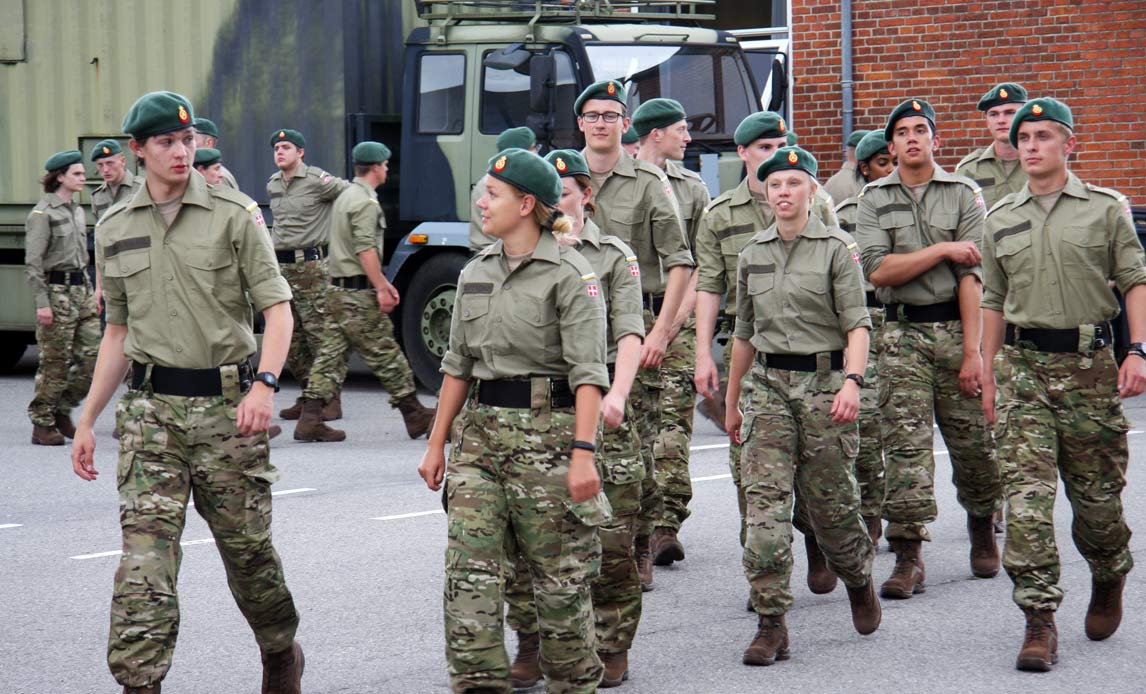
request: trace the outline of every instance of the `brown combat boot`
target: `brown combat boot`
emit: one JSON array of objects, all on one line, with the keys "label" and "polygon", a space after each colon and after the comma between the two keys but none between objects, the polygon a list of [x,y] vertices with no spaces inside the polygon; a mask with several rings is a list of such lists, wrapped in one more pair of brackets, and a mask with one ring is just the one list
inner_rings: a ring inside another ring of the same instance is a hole
[{"label": "brown combat boot", "polygon": [[603,675],[598,687],[601,688],[612,688],[621,686],[624,681],[628,679],[628,663],[627,652],[620,653],[598,653],[604,667]]},{"label": "brown combat boot", "polygon": [[280,410],[279,417],[284,420],[298,420],[301,416],[304,401],[300,395],[293,405],[287,408]]},{"label": "brown combat boot", "polygon": [[275,654],[262,654],[263,669],[262,688],[262,694],[301,694],[301,679],[304,670],[305,660],[301,647],[296,641],[290,648]]},{"label": "brown combat boot", "polygon": [[124,686],[123,694],[160,694],[161,690],[161,686],[158,682],[154,684],[140,687],[130,686]]},{"label": "brown combat boot", "polygon": [[654,566],[669,566],[675,561],[682,561],[685,557],[683,547],[678,538],[676,530],[668,527],[656,527],[650,541],[651,550]]},{"label": "brown combat boot", "polygon": [[1122,594],[1125,582],[1125,575],[1114,581],[1098,582],[1092,578],[1092,593],[1085,621],[1085,633],[1089,639],[1097,641],[1104,640],[1116,632],[1120,624],[1122,616]]},{"label": "brown combat boot", "polygon": [[747,665],[762,666],[768,666],[779,660],[787,660],[790,656],[787,630],[784,615],[759,615],[758,631],[753,641],[743,654],[743,663]]},{"label": "brown combat boot", "polygon": [[1046,672],[1051,670],[1053,665],[1058,662],[1057,649],[1057,633],[1053,611],[1024,610],[1026,625],[1024,641],[1017,659],[1016,668],[1020,670]]},{"label": "brown combat boot", "polygon": [[637,537],[635,541],[635,551],[637,567],[642,592],[648,592],[653,590],[653,564],[649,536]]},{"label": "brown combat boot", "polygon": [[838,579],[828,566],[824,555],[819,547],[814,535],[805,535],[804,538],[808,561],[807,585],[813,594],[827,594],[832,592],[837,585]]},{"label": "brown combat boot", "polygon": [[878,552],[878,544],[879,540],[882,536],[882,522],[880,516],[865,516],[863,519],[868,533],[874,548]]},{"label": "brown combat boot", "polygon": [[273,439],[281,435],[282,431],[281,426],[277,425],[270,425],[267,430],[268,439]]},{"label": "brown combat boot", "polygon": [[53,446],[60,446],[65,444],[65,437],[57,430],[55,426],[47,427],[38,425],[34,425],[31,440],[32,444],[36,445]]},{"label": "brown combat boot", "polygon": [[880,596],[884,598],[895,599],[910,599],[914,593],[925,593],[925,567],[921,554],[922,541],[918,540],[889,540],[892,548],[896,555],[896,561],[890,578],[881,585]]},{"label": "brown combat boot", "polygon": [[696,407],[696,411],[713,423],[723,432],[725,429],[725,424],[726,408],[724,402],[724,388],[722,388],[717,399],[702,398],[700,402]]},{"label": "brown combat boot", "polygon": [[854,588],[848,585],[846,588],[851,608],[853,624],[858,633],[865,635],[871,634],[879,627],[881,620],[881,607],[875,592],[874,585],[870,576],[865,586]]},{"label": "brown combat boot", "polygon": [[323,421],[333,421],[340,420],[343,416],[341,404],[341,395],[340,392],[334,395],[328,403],[323,407],[322,416]]},{"label": "brown combat boot", "polygon": [[968,516],[967,525],[971,543],[970,562],[973,575],[980,578],[991,578],[998,574],[1000,567],[1000,556],[994,535],[993,522],[993,516],[979,518]]},{"label": "brown combat boot", "polygon": [[416,439],[429,433],[432,426],[435,414],[435,409],[425,408],[417,399],[416,395],[411,394],[395,401],[393,407],[399,409],[403,417],[408,436],[412,439]]},{"label": "brown combat boot", "polygon": [[345,440],[346,436],[344,431],[331,428],[323,422],[321,416],[324,401],[317,399],[304,400],[302,412],[295,429],[293,438],[300,441],[321,442],[335,442]]},{"label": "brown combat boot", "polygon": [[75,439],[76,428],[70,416],[62,413],[55,413],[55,428],[67,439]]},{"label": "brown combat boot", "polygon": [[1003,509],[998,509],[993,516],[993,529],[995,534],[1003,534],[1005,531],[1005,517]]},{"label": "brown combat boot", "polygon": [[540,638],[538,633],[527,634],[518,632],[518,651],[510,671],[510,683],[514,689],[526,689],[535,686],[542,678],[539,660]]}]

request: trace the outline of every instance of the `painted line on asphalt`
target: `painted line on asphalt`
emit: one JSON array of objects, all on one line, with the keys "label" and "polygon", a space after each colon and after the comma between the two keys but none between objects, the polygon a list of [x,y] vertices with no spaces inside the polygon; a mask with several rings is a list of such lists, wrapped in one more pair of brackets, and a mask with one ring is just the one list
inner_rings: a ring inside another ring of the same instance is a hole
[{"label": "painted line on asphalt", "polygon": [[13,528],[22,527],[22,524],[18,524],[12,523],[14,524],[0,524],[0,529],[6,529]]},{"label": "painted line on asphalt", "polygon": [[1128,430],[1128,435],[1134,435],[1143,433],[1143,431],[1141,430],[1130,430],[1129,432]]},{"label": "painted line on asphalt", "polygon": [[441,509],[437,510],[418,512],[401,514],[379,517],[370,518],[370,520],[386,521],[403,519],[440,514],[445,514]]},{"label": "painted line on asphalt", "polygon": [[[123,555],[121,550],[115,551],[110,551],[71,556],[70,559],[77,560],[84,560]],[[212,538],[184,541],[179,544],[184,547],[189,546],[207,544],[212,544],[216,541]]]},{"label": "painted line on asphalt", "polygon": [[729,448],[730,443],[721,443],[717,444],[711,444],[701,445],[690,447],[690,451],[696,451],[711,450],[725,448]]},{"label": "painted line on asphalt", "polygon": [[731,473],[725,473],[723,474],[713,475],[701,477],[695,477],[691,478],[691,482],[702,482],[723,479],[731,478]]},{"label": "painted line on asphalt", "polygon": [[296,489],[290,489],[272,492],[272,496],[282,496],[303,493],[307,492],[316,491],[316,488],[298,488]]}]

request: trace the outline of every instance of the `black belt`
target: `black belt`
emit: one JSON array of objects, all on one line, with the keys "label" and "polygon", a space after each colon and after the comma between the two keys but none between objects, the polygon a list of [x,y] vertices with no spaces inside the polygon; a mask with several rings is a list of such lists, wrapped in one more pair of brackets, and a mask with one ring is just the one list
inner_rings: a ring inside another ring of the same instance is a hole
[{"label": "black belt", "polygon": [[885,306],[876,296],[876,291],[866,291],[866,306],[870,308],[881,308]]},{"label": "black belt", "polygon": [[47,282],[51,284],[62,285],[82,285],[86,283],[86,273],[83,271],[49,271],[46,276]]},{"label": "black belt", "polygon": [[[766,354],[757,353],[757,361],[764,367],[791,371],[812,372],[817,371],[818,354],[806,355]],[[839,371],[844,365],[844,357],[842,349],[830,352],[830,369]]]},{"label": "black belt", "polygon": [[275,250],[276,258],[280,264],[293,264],[297,262],[301,262],[319,260],[327,256],[327,246],[323,246],[284,250]]},{"label": "black belt", "polygon": [[[497,407],[527,409],[532,408],[532,388],[531,379],[500,379],[494,380],[479,381],[477,399],[480,404]],[[572,408],[575,403],[574,394],[567,379],[550,378],[550,408]]]},{"label": "black belt", "polygon": [[335,286],[347,289],[362,290],[374,288],[368,277],[364,275],[357,275],[349,277],[331,277],[331,284]]},{"label": "black belt", "polygon": [[650,310],[655,315],[659,315],[661,309],[663,305],[664,299],[663,295],[642,294],[642,304],[644,308]]},{"label": "black belt", "polygon": [[[151,365],[150,387],[153,393],[189,397],[201,397],[218,396],[223,394],[222,376],[219,368],[201,369],[186,369]],[[147,375],[148,364],[132,362],[131,388],[137,390],[143,386]],[[247,391],[253,382],[253,370],[248,362],[238,364],[241,393]]]},{"label": "black belt", "polygon": [[912,305],[896,303],[886,303],[886,320],[891,323],[902,320],[919,323],[929,323],[960,320],[961,316],[958,301],[947,302],[927,305]]},{"label": "black belt", "polygon": [[[1058,329],[1036,328],[1021,328],[1008,323],[1005,332],[1005,344],[1014,346],[1016,342],[1034,344],[1034,350],[1055,353],[1075,353],[1080,351],[1080,328]],[[1091,350],[1098,350],[1112,344],[1112,330],[1108,323],[1094,325],[1094,338],[1091,344]]]}]

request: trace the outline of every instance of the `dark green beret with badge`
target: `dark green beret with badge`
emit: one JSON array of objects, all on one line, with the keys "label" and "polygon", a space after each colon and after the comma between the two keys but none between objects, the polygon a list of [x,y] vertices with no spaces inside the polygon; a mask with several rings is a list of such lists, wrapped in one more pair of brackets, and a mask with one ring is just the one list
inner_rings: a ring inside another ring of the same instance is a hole
[{"label": "dark green beret with badge", "polygon": [[1002,83],[997,85],[983,95],[977,106],[978,110],[985,112],[1000,105],[1007,103],[1025,103],[1028,98],[1027,92],[1022,86],[1015,83]]},{"label": "dark green beret with badge", "polygon": [[632,127],[641,138],[654,129],[663,128],[683,120],[687,117],[682,105],[676,100],[665,98],[655,98],[641,104],[634,112],[632,118]]},{"label": "dark green beret with badge", "polygon": [[66,168],[77,163],[82,163],[83,159],[82,153],[78,150],[68,150],[55,153],[48,158],[44,165],[45,170],[50,172]]},{"label": "dark green beret with badge", "polygon": [[619,80],[602,80],[588,86],[575,101],[574,110],[575,115],[580,116],[585,102],[592,99],[611,100],[627,106],[627,91]]},{"label": "dark green beret with badge", "polygon": [[1012,121],[1009,132],[1009,141],[1014,148],[1018,146],[1019,127],[1022,122],[1048,120],[1060,123],[1072,131],[1074,130],[1073,116],[1069,107],[1064,103],[1050,97],[1043,97],[1029,101],[1017,111]]},{"label": "dark green beret with badge", "polygon": [[496,139],[496,149],[500,151],[511,148],[529,149],[536,145],[536,134],[528,127],[523,126],[508,129],[502,132]]},{"label": "dark green beret with badge", "polygon": [[550,207],[556,207],[561,199],[562,186],[557,170],[544,159],[534,153],[518,148],[511,148],[498,153],[489,160],[488,175],[504,182],[526,193],[533,195],[542,203]]},{"label": "dark green beret with badge", "polygon": [[740,146],[747,146],[758,139],[769,138],[787,137],[787,127],[783,119],[779,114],[769,111],[752,113],[740,123],[734,134],[734,142]]},{"label": "dark green beret with badge", "polygon": [[209,119],[200,117],[196,117],[193,122],[194,127],[198,133],[218,138],[218,129],[215,123]]},{"label": "dark green beret with badge", "polygon": [[142,95],[130,108],[122,123],[122,130],[138,141],[149,137],[192,127],[194,119],[193,109],[190,102],[182,95],[167,91],[158,91]]},{"label": "dark green beret with badge", "polygon": [[210,166],[221,161],[221,153],[218,149],[212,148],[197,148],[195,153],[194,162],[194,166]]},{"label": "dark green beret with badge", "polygon": [[637,133],[634,127],[631,125],[622,136],[622,144],[633,144],[639,142],[640,137]]},{"label": "dark green beret with badge", "polygon": [[888,143],[883,131],[869,131],[862,138],[856,146],[856,150],[855,154],[857,161],[866,162],[872,157],[880,153],[888,153]]},{"label": "dark green beret with badge", "polygon": [[90,153],[90,160],[93,162],[106,157],[122,153],[122,147],[118,141],[114,139],[105,139],[96,143]]},{"label": "dark green beret with badge", "polygon": [[353,163],[363,165],[380,164],[390,159],[391,155],[391,150],[383,143],[372,141],[365,141],[356,145],[352,151]]},{"label": "dark green beret with badge", "polygon": [[935,111],[928,102],[921,99],[908,99],[899,104],[891,113],[884,131],[885,138],[890,142],[893,138],[895,124],[901,119],[908,117],[918,116],[926,118],[930,124],[933,133],[935,129]]},{"label": "dark green beret with badge", "polygon": [[580,153],[575,150],[569,149],[553,150],[545,157],[545,161],[550,163],[561,177],[580,175],[590,176],[590,172],[585,159]]},{"label": "dark green beret with badge", "polygon": [[280,129],[273,132],[271,138],[271,143],[272,147],[279,142],[288,142],[301,149],[305,149],[306,143],[304,136],[299,131],[290,129]]},{"label": "dark green beret with badge", "polygon": [[764,162],[758,168],[756,174],[759,181],[763,181],[773,173],[788,170],[798,170],[803,171],[815,178],[818,171],[818,163],[814,156],[805,150],[798,147],[783,147],[778,149]]},{"label": "dark green beret with badge", "polygon": [[846,146],[851,147],[858,147],[859,144],[864,137],[872,131],[868,130],[861,130],[854,130],[848,137],[846,141]]}]

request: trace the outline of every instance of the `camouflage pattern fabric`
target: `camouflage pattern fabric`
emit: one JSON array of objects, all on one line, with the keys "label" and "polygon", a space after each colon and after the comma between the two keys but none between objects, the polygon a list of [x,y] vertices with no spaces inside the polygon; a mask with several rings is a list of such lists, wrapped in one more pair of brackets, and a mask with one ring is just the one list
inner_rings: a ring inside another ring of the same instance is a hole
[{"label": "camouflage pattern fabric", "polygon": [[663,513],[656,521],[657,527],[668,527],[678,531],[690,512],[687,506],[693,496],[689,471],[689,446],[693,432],[693,419],[696,403],[696,392],[692,377],[696,362],[696,329],[687,325],[678,334],[669,347],[661,367],[664,385],[661,400],[661,414],[656,438],[653,445],[654,466],[657,477],[657,485],[663,492]]},{"label": "camouflage pattern fabric", "polygon": [[852,471],[859,444],[858,425],[832,423],[830,413],[832,402],[844,381],[843,371],[829,371],[825,354],[822,367],[817,373],[766,369],[755,362],[745,381],[754,385],[746,395],[742,440],[741,478],[747,503],[747,535],[743,559],[745,572],[752,589],[752,604],[759,615],[784,615],[794,603],[791,592],[793,491],[802,499],[817,540],[830,568],[850,587],[864,586],[870,578],[874,549],[859,513],[859,490]]},{"label": "camouflage pattern fabric", "polygon": [[[294,329],[286,362],[287,367],[298,382],[304,384],[308,381],[313,362],[321,350],[324,330],[328,320],[326,298],[330,283],[325,261],[316,260],[279,265],[290,287],[292,295],[291,305],[294,318]],[[349,352],[345,351],[331,378],[336,384],[335,395],[339,392],[348,370]]]},{"label": "camouflage pattern fabric", "polygon": [[938,517],[934,489],[933,422],[937,422],[949,454],[958,501],[969,514],[976,517],[989,517],[1002,505],[1002,488],[990,429],[986,424],[978,398],[968,398],[959,391],[958,376],[962,361],[963,329],[960,321],[925,323],[892,321],[890,316],[884,326],[879,359],[879,393],[886,466],[886,492],[882,515],[888,522],[886,538],[930,541],[926,525]]},{"label": "camouflage pattern fabric", "polygon": [[116,406],[116,422],[121,432],[117,483],[119,489],[123,552],[115,577],[107,661],[116,680],[126,686],[142,686],[161,681],[170,667],[179,627],[177,576],[181,555],[180,543],[189,496],[210,528],[225,569],[232,594],[264,652],[279,652],[291,646],[300,619],[284,579],[282,566],[271,540],[272,501],[270,487],[279,475],[269,460],[268,440],[264,432],[245,438],[235,428],[236,409],[240,399],[237,368],[223,368],[224,396],[182,397],[149,393],[147,388],[129,391]]},{"label": "camouflage pattern fabric", "polygon": [[414,376],[394,337],[393,325],[388,316],[379,310],[375,292],[367,290],[350,290],[331,286],[326,294],[327,322],[319,351],[312,366],[310,378],[302,395],[303,399],[318,399],[328,402],[340,389],[342,380],[345,376],[349,349],[354,348],[389,393],[391,404],[415,393]]},{"label": "camouflage pattern fabric", "polygon": [[1121,498],[1128,461],[1127,423],[1117,391],[1118,366],[1109,347],[1089,354],[1054,354],[1005,345],[995,360],[998,386],[996,432],[999,457],[1002,463],[1007,505],[1006,539],[1002,563],[1014,584],[1013,599],[1022,609],[1056,610],[1065,595],[1059,585],[1060,567],[1053,522],[1053,510],[1060,475],[1073,511],[1072,537],[1077,548],[1088,563],[1096,581],[1113,581],[1129,572],[1134,563],[1128,546],[1131,532],[1126,523]]},{"label": "camouflage pattern fabric", "polygon": [[597,652],[589,583],[600,571],[601,547],[596,528],[608,522],[611,514],[603,493],[581,504],[570,501],[566,483],[574,425],[573,410],[496,408],[469,401],[460,438],[451,449],[447,468],[448,544],[446,549],[444,599],[446,651],[451,686],[454,692],[485,691],[510,692],[509,663],[504,644],[502,612],[505,577],[512,571],[505,549],[515,543],[532,577],[541,644],[540,663],[551,693],[594,693],[603,671]]},{"label": "camouflage pattern fabric", "polygon": [[28,414],[33,424],[48,427],[55,427],[55,414],[70,415],[71,410],[83,400],[90,386],[101,337],[101,325],[93,293],[86,285],[69,286],[48,284],[49,305],[53,313],[53,323],[49,326],[37,325],[35,334],[40,353],[34,388],[34,396],[28,407]]},{"label": "camouflage pattern fabric", "polygon": [[883,453],[882,422],[879,406],[878,350],[881,331],[884,321],[884,308],[869,307],[868,311],[872,322],[867,365],[864,376],[865,386],[861,391],[860,410],[858,420],[860,431],[860,446],[855,466],[855,472],[860,491],[861,504],[860,511],[865,518],[880,518],[885,492],[885,479]]},{"label": "camouflage pattern fabric", "polygon": [[[663,367],[639,369],[631,390],[630,399],[637,417],[634,422],[642,449],[645,471],[641,490],[642,498],[636,533],[640,544],[647,544],[647,538],[651,537],[655,522],[664,515],[664,504],[663,491],[657,481],[658,476],[655,467],[654,446],[660,432],[662,420],[661,408],[664,401],[665,381]],[[646,333],[652,329],[656,317],[648,310],[644,310]]]}]

